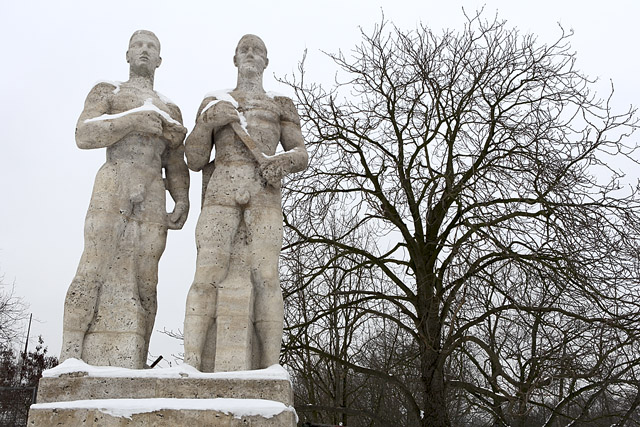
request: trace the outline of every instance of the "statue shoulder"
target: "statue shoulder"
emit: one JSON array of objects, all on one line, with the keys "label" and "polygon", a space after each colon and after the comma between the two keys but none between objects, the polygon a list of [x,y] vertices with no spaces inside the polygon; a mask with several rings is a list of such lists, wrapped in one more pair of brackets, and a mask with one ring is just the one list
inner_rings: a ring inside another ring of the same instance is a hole
[{"label": "statue shoulder", "polygon": [[86,98],[83,113],[80,118],[93,118],[106,113],[110,113],[113,97],[120,91],[120,82],[110,81],[97,81],[89,92]]},{"label": "statue shoulder", "polygon": [[197,113],[197,117],[201,115],[204,110],[210,108],[215,102],[220,100],[214,95],[209,95],[208,93],[204,98],[199,107]]},{"label": "statue shoulder", "polygon": [[108,94],[116,94],[120,91],[120,87],[123,82],[116,81],[112,81],[102,80],[95,83],[90,92],[91,93],[98,93],[107,95]]},{"label": "statue shoulder", "polygon": [[170,99],[169,98],[158,91],[156,90],[154,90],[155,94],[157,95],[161,102],[168,106],[170,105],[176,107],[177,109],[177,105]]},{"label": "statue shoulder", "polygon": [[297,109],[291,98],[284,95],[269,93],[268,94],[275,102],[278,106],[279,111],[282,122],[283,121],[291,122],[298,125],[300,124],[300,119],[298,114]]}]

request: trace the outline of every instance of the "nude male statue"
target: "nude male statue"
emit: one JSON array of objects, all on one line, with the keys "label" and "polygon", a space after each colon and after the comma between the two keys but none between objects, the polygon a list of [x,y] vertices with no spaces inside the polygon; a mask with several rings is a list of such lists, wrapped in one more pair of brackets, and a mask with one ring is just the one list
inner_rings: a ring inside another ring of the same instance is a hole
[{"label": "nude male statue", "polygon": [[[117,348],[119,352],[135,352],[136,355],[124,355],[122,360],[134,360],[127,367],[141,368],[146,359],[157,308],[156,294],[158,263],[166,245],[167,229],[181,229],[186,220],[189,208],[189,173],[184,160],[184,138],[186,134],[179,108],[153,89],[155,71],[161,64],[159,40],[151,31],[139,30],[132,35],[126,55],[130,68],[129,80],[123,83],[97,83],[88,95],[76,129],[76,142],[80,149],[106,148],[106,161],[97,174],[86,218],[84,234],[85,247],[77,271],[66,296],[64,315],[63,345],[60,359],[77,358],[93,364],[113,364],[110,360],[101,358],[102,349],[87,349],[85,339],[91,324],[96,321],[97,302],[110,292],[117,299],[121,288],[129,283],[133,295],[124,302],[135,305],[143,324],[135,339],[144,343],[135,349]],[[176,204],[172,213],[166,213],[166,189]],[[114,302],[112,317],[123,316],[118,310],[127,310]],[[104,341],[112,340],[105,334]]]},{"label": "nude male statue", "polygon": [[[186,140],[185,149],[189,169],[200,171],[208,165],[212,149],[215,146],[215,158],[213,171],[208,183],[196,231],[196,238],[198,251],[195,277],[187,297],[184,331],[185,362],[200,370],[207,331],[215,319],[218,289],[223,286],[230,269],[230,256],[235,236],[242,222],[246,227],[251,281],[254,289],[254,327],[260,350],[259,367],[267,367],[278,363],[283,329],[283,302],[278,273],[278,259],[282,244],[281,179],[287,174],[303,170],[307,166],[308,158],[301,131],[298,114],[291,100],[283,96],[269,96],[263,88],[263,73],[268,63],[266,46],[256,35],[244,35],[235,50],[234,63],[238,70],[236,87],[232,92],[205,97],[199,109],[195,127]],[[244,131],[248,133],[250,143],[255,143],[254,150],[249,150]],[[275,155],[279,142],[285,151]]]}]

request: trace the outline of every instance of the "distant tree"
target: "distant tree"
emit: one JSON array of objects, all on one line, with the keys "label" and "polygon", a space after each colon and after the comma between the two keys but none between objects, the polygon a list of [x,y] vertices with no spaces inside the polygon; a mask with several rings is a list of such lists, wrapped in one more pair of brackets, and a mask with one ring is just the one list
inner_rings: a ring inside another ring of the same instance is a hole
[{"label": "distant tree", "polygon": [[[284,251],[281,258],[281,280],[284,285],[286,308],[284,348],[281,362],[289,367],[293,377],[295,404],[301,421],[333,425],[364,426],[397,425],[396,420],[407,417],[402,405],[391,393],[386,393],[375,371],[355,372],[350,366],[376,366],[386,372],[385,377],[391,373],[395,375],[398,383],[402,383],[404,366],[395,366],[397,348],[387,348],[401,341],[400,332],[393,324],[375,316],[383,311],[389,316],[396,318],[402,314],[380,306],[380,302],[362,300],[357,292],[388,292],[389,285],[372,274],[371,270],[363,269],[356,257],[345,257],[333,248],[324,248],[318,245],[308,245],[293,251]],[[327,222],[336,237],[344,232],[343,218],[338,214],[330,213]],[[349,237],[355,243],[367,245],[367,235],[355,233]]]},{"label": "distant tree", "polygon": [[38,383],[43,371],[57,365],[58,359],[52,356],[47,356],[47,349],[41,336],[38,337],[38,343],[33,351],[25,353],[18,350],[25,322],[28,318],[27,311],[27,306],[19,297],[15,295],[13,286],[5,285],[0,278],[0,426],[19,426],[26,425],[29,407],[33,401]]},{"label": "distant tree", "polygon": [[27,318],[26,305],[20,298],[15,295],[13,286],[4,283],[4,277],[0,275],[0,351],[4,352],[8,347],[12,345],[19,336],[23,324],[22,322]]},{"label": "distant tree", "polygon": [[47,356],[48,348],[44,344],[43,336],[38,336],[38,343],[35,348],[35,351],[28,352],[25,359],[23,356],[20,378],[20,383],[26,386],[37,386],[39,380],[42,376],[42,372],[47,369],[50,369],[58,365],[59,362],[56,356]]},{"label": "distant tree", "polygon": [[[347,55],[330,54],[339,69],[336,86],[328,89],[306,81],[303,62],[298,75],[287,81],[296,93],[311,156],[309,169],[286,182],[285,217],[288,253],[313,254],[298,265],[310,268],[282,278],[288,291],[287,354],[304,369],[321,368],[334,377],[340,364],[342,377],[355,379],[355,373],[376,379],[389,395],[398,396],[406,415],[395,425],[606,425],[639,422],[638,407],[640,400],[640,201],[637,184],[624,186],[623,162],[637,168],[635,145],[627,143],[637,124],[635,108],[616,113],[610,105],[614,89],[604,101],[593,94],[593,82],[576,69],[567,33],[548,45],[479,14],[469,17],[462,32],[447,31],[438,34],[423,26],[407,32],[383,22]],[[366,335],[383,348],[397,352],[392,357],[365,350]],[[404,366],[405,377],[399,380],[385,360]],[[381,407],[370,401],[368,422],[373,425]],[[344,280],[345,273],[365,273],[360,280]],[[347,342],[333,347],[335,331]],[[313,293],[325,289],[327,301]],[[343,227],[335,229],[336,211]],[[319,379],[302,387],[321,386]]]},{"label": "distant tree", "polygon": [[0,352],[0,425],[13,426],[26,426],[29,408],[36,394],[38,383],[43,371],[58,365],[58,359],[54,356],[47,356],[47,347],[45,347],[43,338],[39,335],[37,344],[34,351],[19,355],[9,346]]},{"label": "distant tree", "polygon": [[14,386],[18,377],[19,370],[19,366],[17,362],[17,356],[11,348],[5,347],[0,352],[0,387],[10,387]]}]

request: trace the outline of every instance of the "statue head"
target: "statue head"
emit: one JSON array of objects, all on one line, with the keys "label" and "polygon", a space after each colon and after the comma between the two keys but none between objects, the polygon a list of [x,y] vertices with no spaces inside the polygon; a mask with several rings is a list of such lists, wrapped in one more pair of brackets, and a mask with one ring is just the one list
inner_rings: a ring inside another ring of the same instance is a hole
[{"label": "statue head", "polygon": [[138,75],[147,76],[151,76],[160,65],[162,61],[160,54],[160,44],[159,40],[153,32],[146,30],[139,30],[134,32],[129,41],[129,47],[126,54],[127,61],[130,65],[131,70]]},{"label": "statue head", "polygon": [[265,45],[261,38],[252,34],[246,34],[240,40],[236,48],[234,58],[234,65],[241,71],[252,71],[261,74],[268,65],[267,50]]}]

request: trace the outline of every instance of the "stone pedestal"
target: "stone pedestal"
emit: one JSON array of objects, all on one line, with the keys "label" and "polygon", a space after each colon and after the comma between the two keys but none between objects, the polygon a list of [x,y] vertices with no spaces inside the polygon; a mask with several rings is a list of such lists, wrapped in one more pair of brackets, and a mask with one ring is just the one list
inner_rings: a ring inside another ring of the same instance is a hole
[{"label": "stone pedestal", "polygon": [[277,365],[263,370],[206,374],[184,365],[176,368],[147,370],[134,370],[104,367],[93,367],[71,358],[58,367],[48,371],[40,381],[37,404],[32,405],[29,414],[28,426],[51,426],[55,425],[76,426],[214,426],[296,427],[297,418],[293,406],[293,395],[290,381],[285,370]]}]

